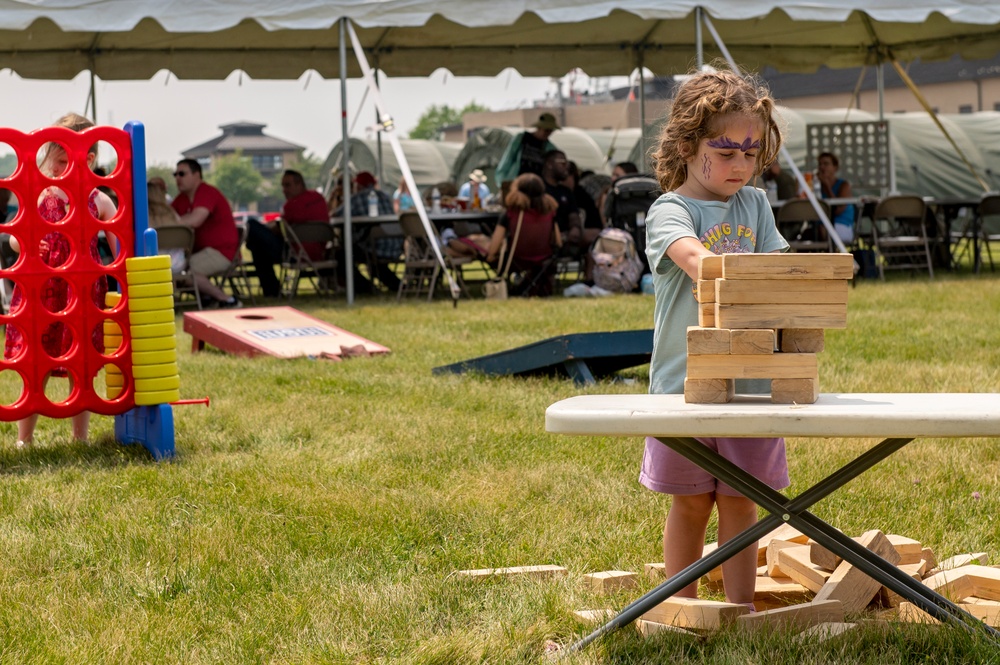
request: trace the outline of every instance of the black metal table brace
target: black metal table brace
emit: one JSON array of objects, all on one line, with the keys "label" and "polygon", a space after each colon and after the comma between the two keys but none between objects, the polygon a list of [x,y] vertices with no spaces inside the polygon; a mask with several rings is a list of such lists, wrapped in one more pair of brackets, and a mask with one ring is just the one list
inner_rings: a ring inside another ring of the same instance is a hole
[{"label": "black metal table brace", "polygon": [[568,655],[579,651],[596,639],[630,623],[782,524],[786,522],[935,618],[958,625],[968,630],[981,630],[1000,643],[1000,632],[984,623],[928,587],[910,577],[894,566],[809,512],[808,508],[913,440],[914,438],[888,438],[862,454],[793,499],[789,499],[722,457],[692,437],[659,438],[667,446],[752,500],[770,514],[707,556],[697,561],[631,603],[615,617],[593,632],[570,646],[564,653]]}]

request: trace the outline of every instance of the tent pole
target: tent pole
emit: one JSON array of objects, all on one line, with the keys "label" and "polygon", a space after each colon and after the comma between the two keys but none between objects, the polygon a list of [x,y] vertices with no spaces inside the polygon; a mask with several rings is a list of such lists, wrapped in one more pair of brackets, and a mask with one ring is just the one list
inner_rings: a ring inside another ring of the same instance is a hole
[{"label": "tent pole", "polygon": [[699,73],[702,69],[704,64],[704,48],[702,28],[702,16],[703,10],[700,6],[695,8],[695,19],[696,23],[695,27],[696,41],[696,63]]},{"label": "tent pole", "polygon": [[[378,130],[386,134],[409,190],[414,193],[419,192],[412,173],[398,137],[393,119],[389,114],[379,91],[359,40],[352,26],[348,23],[347,30],[349,31],[353,50],[365,80],[373,96],[374,102],[381,112],[383,120]],[[455,307],[460,294],[460,289],[442,253],[440,239],[436,229],[430,221],[422,197],[418,195],[414,197],[414,204],[428,238],[435,257],[443,275],[447,278]]]},{"label": "tent pole", "polygon": [[[382,134],[380,130],[376,135],[377,157],[377,174],[379,186],[385,191],[383,160]],[[373,65],[373,71],[375,86],[379,87],[379,69],[376,55]],[[382,121],[380,112],[376,104],[375,115],[377,127],[381,126]]]},{"label": "tent pole", "polygon": [[91,120],[97,125],[96,88],[96,83],[93,65],[89,71],[90,77],[90,86],[89,97]]},{"label": "tent pole", "polygon": [[640,134],[640,155],[642,156],[643,168],[643,172],[647,171],[646,165],[647,161],[646,152],[646,135],[645,137],[646,121],[645,87],[644,72],[644,56],[642,44],[640,45],[637,54],[639,77],[639,110]]},{"label": "tent pole", "polygon": [[354,302],[354,275],[352,227],[350,202],[351,196],[351,183],[349,170],[350,158],[350,143],[348,135],[347,108],[346,32],[347,17],[342,17],[339,22],[339,45],[340,67],[341,101],[342,108],[341,117],[342,140],[344,147],[341,158],[343,203],[345,274],[347,297],[347,304],[351,306]]}]

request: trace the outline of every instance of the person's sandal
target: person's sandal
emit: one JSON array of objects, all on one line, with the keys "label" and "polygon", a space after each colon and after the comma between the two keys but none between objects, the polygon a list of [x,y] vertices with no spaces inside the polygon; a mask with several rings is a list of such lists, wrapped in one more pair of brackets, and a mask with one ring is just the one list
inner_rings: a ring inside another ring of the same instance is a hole
[{"label": "person's sandal", "polygon": [[18,440],[16,443],[16,449],[29,449],[33,447],[33,440],[30,439],[26,440]]}]

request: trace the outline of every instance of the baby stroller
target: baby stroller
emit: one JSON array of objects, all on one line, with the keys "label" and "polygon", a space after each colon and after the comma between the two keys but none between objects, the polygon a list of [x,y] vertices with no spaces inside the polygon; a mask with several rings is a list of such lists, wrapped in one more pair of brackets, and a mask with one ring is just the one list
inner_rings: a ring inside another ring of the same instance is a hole
[{"label": "baby stroller", "polygon": [[610,226],[628,232],[634,240],[643,268],[642,273],[650,272],[645,252],[646,244],[645,215],[652,204],[662,193],[659,182],[649,174],[634,174],[621,177],[612,184],[605,201],[605,216]]}]

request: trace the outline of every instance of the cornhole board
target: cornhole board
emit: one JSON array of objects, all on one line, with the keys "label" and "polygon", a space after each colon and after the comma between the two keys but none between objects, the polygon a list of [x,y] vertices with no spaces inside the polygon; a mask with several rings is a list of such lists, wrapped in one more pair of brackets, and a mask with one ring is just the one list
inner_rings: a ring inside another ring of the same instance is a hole
[{"label": "cornhole board", "polygon": [[192,312],[183,315],[183,330],[192,336],[192,353],[200,351],[208,344],[228,353],[250,357],[265,355],[287,358],[304,356],[337,360],[347,356],[382,354],[391,352],[388,348],[308,315],[291,307],[283,306]]},{"label": "cornhole board", "polygon": [[578,384],[593,384],[597,378],[614,373],[622,369],[650,362],[653,344],[653,329],[627,331],[580,333],[554,337],[520,347],[443,366],[433,368],[433,374],[476,372],[492,376],[545,374],[569,376]]}]

